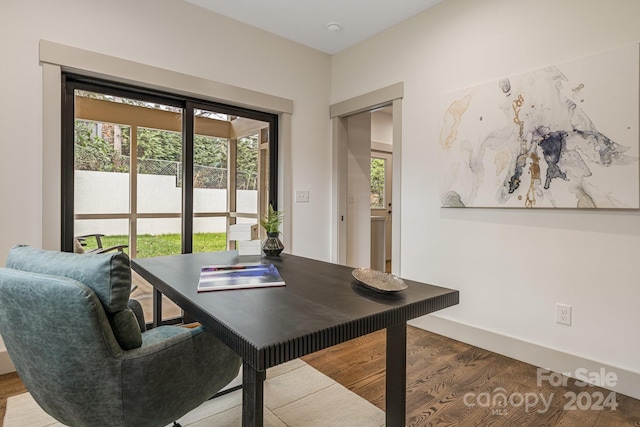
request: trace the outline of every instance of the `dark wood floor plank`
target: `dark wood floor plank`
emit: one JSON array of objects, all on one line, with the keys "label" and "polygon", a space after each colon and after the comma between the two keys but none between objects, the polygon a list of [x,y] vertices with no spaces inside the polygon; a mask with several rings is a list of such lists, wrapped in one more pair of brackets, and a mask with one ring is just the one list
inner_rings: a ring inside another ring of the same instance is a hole
[{"label": "dark wood floor plank", "polygon": [[[609,393],[609,391],[591,386],[578,387],[574,379],[567,379],[565,387],[553,387],[546,380],[539,383],[537,367],[522,362],[410,326],[407,331],[407,425],[412,427],[441,426],[576,426],[583,427],[640,426],[640,401],[617,394],[618,407],[617,411],[583,410],[566,410],[568,399],[564,393]],[[384,410],[384,385],[385,335],[381,331],[302,358],[309,364]],[[493,404],[499,393],[516,400],[505,405]],[[489,404],[470,397],[489,396]],[[529,405],[519,402],[520,396],[530,401]]]}]

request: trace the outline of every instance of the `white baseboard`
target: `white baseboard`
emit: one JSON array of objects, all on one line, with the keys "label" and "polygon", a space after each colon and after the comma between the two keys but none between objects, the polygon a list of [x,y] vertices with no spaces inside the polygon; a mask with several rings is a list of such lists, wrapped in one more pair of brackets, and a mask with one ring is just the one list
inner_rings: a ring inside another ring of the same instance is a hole
[{"label": "white baseboard", "polygon": [[409,321],[411,325],[487,350],[555,372],[582,379],[590,377],[602,377],[602,373],[608,374],[613,373],[617,378],[614,385],[606,385],[604,381],[598,384],[604,388],[640,400],[640,373],[553,349],[519,339],[439,317],[434,315],[430,315]]},{"label": "white baseboard", "polygon": [[6,350],[6,348],[4,351],[0,351],[0,375],[3,375],[8,373],[15,372],[15,368]]}]

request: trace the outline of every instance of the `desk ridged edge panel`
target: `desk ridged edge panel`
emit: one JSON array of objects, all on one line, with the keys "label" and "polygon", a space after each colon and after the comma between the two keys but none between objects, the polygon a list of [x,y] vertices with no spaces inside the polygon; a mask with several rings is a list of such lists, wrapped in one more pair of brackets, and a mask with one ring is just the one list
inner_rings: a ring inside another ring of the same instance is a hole
[{"label": "desk ridged edge panel", "polygon": [[425,301],[418,302],[352,321],[281,343],[260,349],[254,366],[261,371],[268,368],[338,344],[385,328],[392,325],[396,325],[421,316],[458,304],[459,300],[459,294],[457,290]]},{"label": "desk ridged edge panel", "polygon": [[195,311],[188,313],[192,316],[204,326],[206,330],[210,331],[226,345],[239,355],[248,364],[258,369],[258,357],[259,353],[258,349],[244,338],[230,331],[230,328],[218,321],[212,319],[198,307],[198,308],[193,307]]}]

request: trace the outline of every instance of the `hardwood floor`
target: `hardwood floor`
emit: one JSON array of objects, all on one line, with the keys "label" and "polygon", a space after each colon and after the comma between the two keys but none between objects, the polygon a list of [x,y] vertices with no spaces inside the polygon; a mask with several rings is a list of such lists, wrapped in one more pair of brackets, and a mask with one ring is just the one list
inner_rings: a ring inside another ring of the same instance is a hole
[{"label": "hardwood floor", "polygon": [[22,382],[16,373],[8,373],[10,374],[0,375],[0,427],[3,425],[4,416],[6,411],[6,406],[8,397],[20,394],[26,392],[26,388],[24,386]]},{"label": "hardwood floor", "polygon": [[[598,401],[606,406],[610,391],[591,386],[578,387],[574,380],[566,379],[568,385],[554,387],[545,379],[538,386],[538,372],[533,366],[413,327],[408,327],[407,340],[407,427],[434,426],[565,426],[590,427],[640,426],[640,401],[620,394],[613,395],[617,408],[614,412],[608,408],[598,411]],[[304,357],[304,361],[384,410],[385,378],[385,333],[380,331]],[[27,391],[16,374],[0,375],[0,427],[5,413],[7,397]],[[504,406],[499,405],[500,392],[512,401]],[[580,397],[574,402],[576,410],[570,409],[572,394]],[[592,409],[578,409],[585,406]]]},{"label": "hardwood floor", "polygon": [[[620,394],[611,394],[611,400],[605,400],[611,393],[607,390],[587,385],[579,387],[574,380],[553,375],[550,382],[545,375],[538,386],[537,367],[413,327],[408,327],[407,338],[407,426],[577,426],[581,427],[640,426],[640,401]],[[385,332],[382,331],[303,357],[307,363],[384,410]],[[618,406],[614,412],[606,408],[599,410],[600,406],[608,406],[614,399]],[[500,392],[512,402],[501,407]],[[554,387],[549,382],[562,383],[564,379],[567,385]],[[571,401],[572,396],[578,397],[575,401]]]}]

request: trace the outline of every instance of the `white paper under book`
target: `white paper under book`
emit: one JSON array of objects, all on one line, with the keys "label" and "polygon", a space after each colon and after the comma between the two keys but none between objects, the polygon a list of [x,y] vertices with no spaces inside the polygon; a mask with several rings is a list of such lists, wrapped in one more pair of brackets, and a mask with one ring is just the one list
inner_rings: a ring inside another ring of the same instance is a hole
[{"label": "white paper under book", "polygon": [[255,263],[243,263],[228,265],[211,265],[202,267],[197,288],[198,292],[218,291],[238,289],[269,287],[286,286],[275,265],[257,262]]}]

